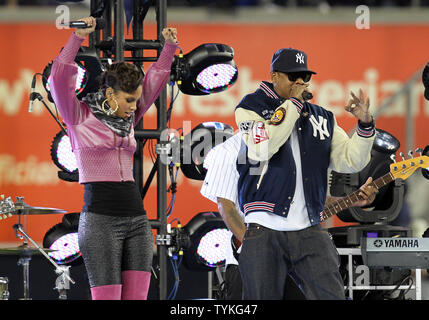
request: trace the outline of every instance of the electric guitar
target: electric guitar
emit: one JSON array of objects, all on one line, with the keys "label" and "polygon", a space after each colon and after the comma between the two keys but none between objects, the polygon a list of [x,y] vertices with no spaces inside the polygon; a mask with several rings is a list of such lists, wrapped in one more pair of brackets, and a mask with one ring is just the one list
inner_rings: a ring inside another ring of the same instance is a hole
[{"label": "electric guitar", "polygon": [[[414,173],[415,170],[419,168],[425,168],[429,167],[429,156],[420,156],[420,157],[404,160],[400,162],[390,164],[390,172],[379,178],[373,181],[370,185],[375,187],[378,189],[399,178],[405,180]],[[341,199],[335,201],[324,208],[324,209],[320,214],[321,222],[340,212],[348,208],[353,206],[359,199],[358,195],[360,190],[359,189]]]}]

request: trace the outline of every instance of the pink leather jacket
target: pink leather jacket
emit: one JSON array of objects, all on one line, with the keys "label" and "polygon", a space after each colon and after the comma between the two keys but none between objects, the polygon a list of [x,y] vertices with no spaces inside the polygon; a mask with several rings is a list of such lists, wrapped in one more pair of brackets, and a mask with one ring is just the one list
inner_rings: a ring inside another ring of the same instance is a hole
[{"label": "pink leather jacket", "polygon": [[[79,171],[79,183],[103,181],[134,181],[133,174],[133,155],[136,149],[136,142],[133,128],[127,137],[121,137],[96,118],[86,103],[77,99],[75,92],[75,87],[77,71],[77,66],[74,59],[84,39],[77,36],[73,33],[68,42],[59,55],[54,60],[51,71],[51,82],[50,86],[52,96],[66,125],[72,148],[76,158]],[[135,114],[134,127],[144,114],[157,98],[169,79],[170,75],[171,65],[177,45],[166,42],[158,60],[150,66],[143,80],[142,87],[142,95],[138,102],[138,106]]]}]

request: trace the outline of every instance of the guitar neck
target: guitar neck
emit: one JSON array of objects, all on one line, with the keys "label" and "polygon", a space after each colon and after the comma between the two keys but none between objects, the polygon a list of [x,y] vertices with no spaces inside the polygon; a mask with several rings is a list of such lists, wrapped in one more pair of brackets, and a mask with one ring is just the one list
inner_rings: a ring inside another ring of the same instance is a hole
[{"label": "guitar neck", "polygon": [[[340,212],[352,206],[361,199],[358,196],[360,191],[359,189],[341,199],[335,201],[324,208],[324,209],[320,214],[321,222]],[[390,172],[385,175],[377,179],[369,185],[374,186],[378,189],[386,185],[394,180],[393,176]]]}]

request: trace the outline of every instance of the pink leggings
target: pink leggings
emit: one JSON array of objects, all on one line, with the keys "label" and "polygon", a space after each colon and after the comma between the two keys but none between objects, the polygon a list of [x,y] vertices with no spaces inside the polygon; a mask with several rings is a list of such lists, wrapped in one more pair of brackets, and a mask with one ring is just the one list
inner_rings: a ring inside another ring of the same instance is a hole
[{"label": "pink leggings", "polygon": [[[152,233],[149,222],[146,215],[127,217],[111,216],[86,212],[82,212],[80,216],[79,227],[79,245],[88,275],[89,282],[93,296],[97,297],[99,295],[94,288],[103,287],[111,294],[117,297],[117,292],[121,292],[126,291],[126,287],[135,286],[141,286],[146,287],[146,293],[142,295],[147,297],[147,292],[149,285],[153,254],[153,242]],[[121,290],[118,286],[122,286]]]}]

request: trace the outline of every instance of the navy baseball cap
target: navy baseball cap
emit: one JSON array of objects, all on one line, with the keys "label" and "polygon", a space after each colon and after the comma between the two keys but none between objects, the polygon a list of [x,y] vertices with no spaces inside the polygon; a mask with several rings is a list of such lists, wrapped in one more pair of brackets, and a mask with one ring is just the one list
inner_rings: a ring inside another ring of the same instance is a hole
[{"label": "navy baseball cap", "polygon": [[307,72],[312,74],[316,74],[316,72],[309,70],[307,66],[307,56],[305,52],[296,49],[290,48],[283,48],[275,52],[272,58],[271,67],[271,72],[277,71],[286,73],[297,72]]}]

